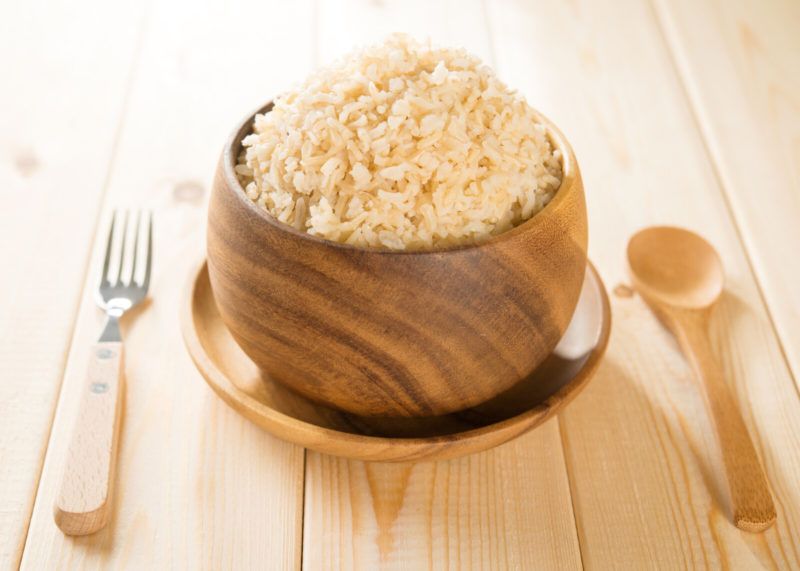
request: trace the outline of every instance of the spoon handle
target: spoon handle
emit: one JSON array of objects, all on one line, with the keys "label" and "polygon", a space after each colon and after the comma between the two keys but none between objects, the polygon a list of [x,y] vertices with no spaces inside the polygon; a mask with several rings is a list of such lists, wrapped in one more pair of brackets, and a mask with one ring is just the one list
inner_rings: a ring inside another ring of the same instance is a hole
[{"label": "spoon handle", "polygon": [[730,489],[735,524],[741,529],[750,532],[760,532],[772,525],[776,518],[776,511],[768,482],[752,441],[734,398],[723,377],[721,368],[713,354],[709,340],[706,317],[693,312],[684,314],[678,320],[678,340],[684,352],[688,357],[696,373],[703,381],[707,403],[711,411],[716,428]]}]

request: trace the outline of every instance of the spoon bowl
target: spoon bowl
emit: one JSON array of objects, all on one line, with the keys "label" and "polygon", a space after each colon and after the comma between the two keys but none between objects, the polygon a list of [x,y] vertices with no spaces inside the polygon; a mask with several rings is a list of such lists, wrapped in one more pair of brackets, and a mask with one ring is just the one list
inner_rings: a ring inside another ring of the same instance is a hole
[{"label": "spoon bowl", "polygon": [[722,263],[714,248],[703,238],[692,232],[677,227],[659,226],[645,229],[638,233],[629,241],[627,254],[634,286],[646,297],[659,299],[671,306],[689,309],[700,309],[709,307],[719,298],[724,286],[724,275]]}]

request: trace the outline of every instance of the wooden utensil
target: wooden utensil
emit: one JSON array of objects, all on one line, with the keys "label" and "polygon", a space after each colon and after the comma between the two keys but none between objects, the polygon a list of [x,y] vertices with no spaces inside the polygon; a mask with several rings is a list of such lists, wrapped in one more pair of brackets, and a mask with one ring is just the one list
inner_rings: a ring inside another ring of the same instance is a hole
[{"label": "wooden utensil", "polygon": [[634,286],[643,298],[675,336],[704,385],[706,397],[716,428],[731,494],[734,521],[740,529],[752,532],[764,531],[776,520],[776,512],[769,485],[749,434],[733,397],[723,378],[722,371],[713,354],[708,336],[709,316],[724,287],[724,276],[721,262],[713,247],[693,232],[673,227],[652,227],[641,231],[630,239],[627,251],[630,273]]},{"label": "wooden utensil", "polygon": [[215,179],[209,210],[208,235],[208,265],[213,292],[223,319],[246,354],[271,376],[306,397],[360,415],[420,417],[444,414],[474,406],[505,390],[535,369],[555,346],[568,325],[578,299],[586,267],[587,225],[583,187],[577,162],[565,138],[546,118],[539,116],[554,147],[562,153],[563,181],[552,201],[538,214],[516,227],[477,245],[410,252],[367,249],[328,241],[281,223],[247,198],[234,170],[241,148],[241,139],[252,130],[252,116],[244,120],[224,148]]},{"label": "wooden utensil", "polygon": [[[119,246],[115,249],[115,222],[119,216],[115,212],[111,223],[97,296],[98,305],[106,312],[107,321],[98,343],[93,346],[79,408],[65,463],[61,484],[53,510],[55,523],[66,535],[87,535],[102,529],[110,520],[117,456],[125,390],[124,365],[124,353],[119,321],[122,315],[145,299],[149,288],[152,264],[152,215],[138,215],[131,247],[125,250],[129,216],[126,212]],[[114,251],[118,251],[116,266],[110,273]],[[138,255],[141,241],[144,257]],[[141,280],[137,281],[138,273],[142,274]],[[131,260],[126,266],[126,257]]]},{"label": "wooden utensil", "polygon": [[235,341],[223,322],[211,293],[207,267],[205,263],[190,277],[182,309],[182,328],[186,346],[196,366],[213,390],[236,411],[279,438],[328,454],[361,460],[386,462],[441,460],[488,449],[512,439],[542,424],[569,403],[590,381],[605,351],[609,336],[611,316],[607,293],[594,268],[589,265],[576,312],[565,335],[554,351],[533,374],[487,402],[459,413],[423,418],[394,418],[364,417],[339,411],[309,400],[280,384],[261,372]]}]

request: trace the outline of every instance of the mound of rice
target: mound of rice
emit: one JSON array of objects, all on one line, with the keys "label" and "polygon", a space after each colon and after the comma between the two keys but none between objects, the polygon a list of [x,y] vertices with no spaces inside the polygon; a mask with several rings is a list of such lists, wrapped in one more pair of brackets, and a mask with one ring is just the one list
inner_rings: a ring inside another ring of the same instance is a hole
[{"label": "mound of rice", "polygon": [[326,239],[360,246],[396,249],[420,249],[474,242],[507,230],[539,212],[553,196],[561,182],[560,151],[553,150],[544,129],[525,100],[498,80],[491,69],[463,50],[437,48],[417,43],[405,36],[395,34],[383,44],[361,50],[312,75],[303,85],[278,97],[271,112],[256,116],[252,133],[243,140],[244,149],[235,168],[248,196],[280,221]]}]

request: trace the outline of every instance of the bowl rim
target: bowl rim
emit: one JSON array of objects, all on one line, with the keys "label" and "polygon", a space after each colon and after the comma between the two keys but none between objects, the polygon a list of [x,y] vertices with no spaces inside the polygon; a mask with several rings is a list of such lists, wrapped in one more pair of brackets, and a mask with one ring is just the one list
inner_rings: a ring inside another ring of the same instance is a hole
[{"label": "bowl rim", "polygon": [[299,230],[277,219],[264,209],[248,198],[234,167],[240,152],[242,139],[251,132],[256,115],[270,112],[274,105],[273,99],[256,109],[239,122],[226,141],[221,158],[221,168],[226,185],[235,197],[249,212],[277,230],[287,233],[297,239],[333,249],[383,256],[426,256],[451,252],[487,248],[512,239],[545,223],[555,215],[566,201],[566,197],[579,187],[580,175],[574,152],[563,134],[553,122],[536,109],[532,109],[537,121],[545,127],[547,137],[555,149],[561,151],[562,180],[552,199],[538,212],[520,224],[508,230],[476,243],[468,243],[421,249],[399,250],[359,246],[331,240]]}]

